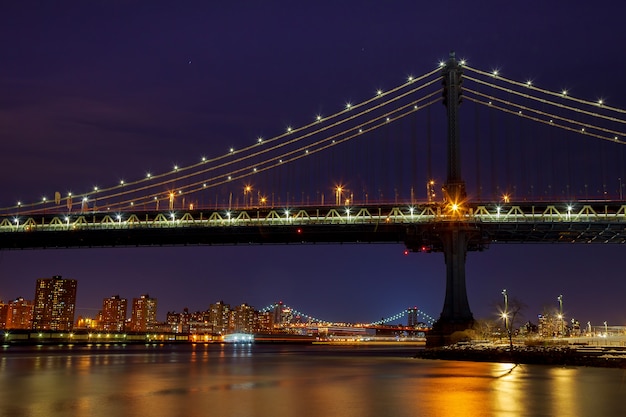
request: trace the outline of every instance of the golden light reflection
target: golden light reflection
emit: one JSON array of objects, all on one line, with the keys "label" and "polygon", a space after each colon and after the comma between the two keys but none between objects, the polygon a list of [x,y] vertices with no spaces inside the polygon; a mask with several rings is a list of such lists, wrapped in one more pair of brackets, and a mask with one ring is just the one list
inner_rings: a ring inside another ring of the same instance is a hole
[{"label": "golden light reflection", "polygon": [[492,376],[494,379],[492,401],[491,401],[494,412],[494,416],[523,416],[527,410],[526,392],[525,383],[523,365],[508,363],[495,363],[493,366]]},{"label": "golden light reflection", "polygon": [[551,385],[549,390],[551,397],[549,401],[552,406],[552,415],[558,415],[569,416],[577,415],[578,411],[576,405],[578,399],[576,391],[576,378],[578,371],[574,368],[555,368],[549,370]]}]

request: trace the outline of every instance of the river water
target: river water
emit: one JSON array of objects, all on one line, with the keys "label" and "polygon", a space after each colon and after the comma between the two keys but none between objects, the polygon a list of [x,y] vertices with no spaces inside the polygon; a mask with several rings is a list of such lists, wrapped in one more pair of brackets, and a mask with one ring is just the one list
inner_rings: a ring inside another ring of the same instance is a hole
[{"label": "river water", "polygon": [[626,416],[626,370],[423,360],[411,358],[412,349],[281,345],[201,345],[141,346],[42,347],[6,348],[0,350],[0,417],[106,416],[110,417],[209,416],[266,417],[375,416],[403,417],[408,416]]}]

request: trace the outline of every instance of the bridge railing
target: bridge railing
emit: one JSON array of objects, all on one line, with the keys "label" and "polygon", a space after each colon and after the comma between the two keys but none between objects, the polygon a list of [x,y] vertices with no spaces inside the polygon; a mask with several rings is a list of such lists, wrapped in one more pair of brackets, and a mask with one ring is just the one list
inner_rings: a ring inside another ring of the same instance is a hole
[{"label": "bridge railing", "polygon": [[553,203],[501,204],[482,204],[452,209],[449,205],[436,203],[420,205],[313,207],[278,209],[257,208],[253,209],[229,210],[165,211],[126,212],[114,213],[102,212],[66,214],[27,214],[0,218],[0,233],[13,232],[56,231],[83,229],[105,230],[109,229],[150,228],[212,227],[311,225],[370,224],[412,224],[454,221],[493,223],[550,223],[557,222],[590,223],[601,222],[626,223],[626,202],[585,202],[574,204]]}]

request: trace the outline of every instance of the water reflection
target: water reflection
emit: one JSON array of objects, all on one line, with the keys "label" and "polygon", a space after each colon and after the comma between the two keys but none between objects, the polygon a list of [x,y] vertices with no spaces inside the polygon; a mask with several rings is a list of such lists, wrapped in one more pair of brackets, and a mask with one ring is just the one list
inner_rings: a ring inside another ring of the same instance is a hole
[{"label": "water reflection", "polygon": [[623,370],[583,368],[559,368],[523,365],[418,360],[405,356],[358,353],[327,348],[244,345],[198,345],[172,346],[94,347],[69,350],[31,349],[16,353],[4,350],[0,361],[0,416],[131,416],[265,416],[279,417],[342,416],[441,416],[527,416],[626,415],[626,407],[621,400],[626,393]]}]

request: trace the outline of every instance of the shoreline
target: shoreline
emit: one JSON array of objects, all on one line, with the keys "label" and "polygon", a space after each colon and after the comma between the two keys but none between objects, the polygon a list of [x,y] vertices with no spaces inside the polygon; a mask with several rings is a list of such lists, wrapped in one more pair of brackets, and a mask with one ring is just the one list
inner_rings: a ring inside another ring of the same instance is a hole
[{"label": "shoreline", "polygon": [[468,345],[453,345],[444,347],[428,348],[418,351],[414,357],[419,359],[487,362],[543,365],[562,366],[574,366],[597,367],[626,369],[626,350],[617,350],[613,348],[593,348],[574,346],[526,346],[514,345],[511,349],[510,345],[502,346]]}]

